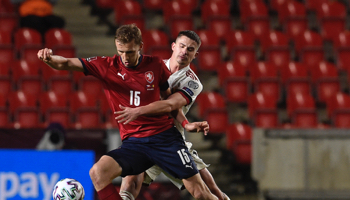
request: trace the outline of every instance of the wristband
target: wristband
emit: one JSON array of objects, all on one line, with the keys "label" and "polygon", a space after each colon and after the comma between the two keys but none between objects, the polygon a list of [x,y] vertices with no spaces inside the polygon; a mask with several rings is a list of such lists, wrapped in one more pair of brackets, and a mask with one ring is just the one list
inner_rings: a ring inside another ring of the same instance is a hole
[{"label": "wristband", "polygon": [[183,128],[185,127],[185,125],[189,123],[187,119],[185,120],[181,123]]}]

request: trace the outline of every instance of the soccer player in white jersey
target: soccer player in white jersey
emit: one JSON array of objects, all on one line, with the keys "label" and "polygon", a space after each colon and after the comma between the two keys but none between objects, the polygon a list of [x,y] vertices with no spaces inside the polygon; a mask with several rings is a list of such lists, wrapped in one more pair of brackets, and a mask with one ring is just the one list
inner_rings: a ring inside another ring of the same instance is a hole
[{"label": "soccer player in white jersey", "polygon": [[[187,103],[178,112],[186,114],[201,91],[203,87],[195,73],[191,70],[190,65],[192,61],[198,54],[198,49],[201,43],[199,36],[195,32],[186,30],[188,31],[181,31],[172,46],[173,53],[170,59],[164,61],[166,65],[172,73],[168,80],[169,85],[173,93],[176,92],[181,94],[186,99]],[[138,195],[141,189],[142,183],[149,184],[159,176],[162,172],[169,178],[172,183],[180,189],[183,187],[183,182],[179,179],[173,177],[156,165],[155,165],[139,175],[127,176],[123,179],[120,191],[121,196],[124,200],[135,199]],[[204,163],[195,150],[191,149],[192,143],[186,141],[186,146],[187,146],[191,155],[194,160],[202,178],[212,193],[217,196],[221,200],[225,200],[229,199],[228,196],[221,191],[216,184],[211,174],[207,169],[208,165]],[[122,111],[115,112],[119,114],[117,118],[118,122],[127,124],[141,115],[147,115],[156,113],[157,105],[162,102],[165,104],[166,100],[162,100],[148,105],[135,108],[121,107]],[[175,123],[177,128],[182,134],[185,142],[184,129],[188,122],[184,117],[176,117]],[[206,122],[202,122],[204,127]]]}]

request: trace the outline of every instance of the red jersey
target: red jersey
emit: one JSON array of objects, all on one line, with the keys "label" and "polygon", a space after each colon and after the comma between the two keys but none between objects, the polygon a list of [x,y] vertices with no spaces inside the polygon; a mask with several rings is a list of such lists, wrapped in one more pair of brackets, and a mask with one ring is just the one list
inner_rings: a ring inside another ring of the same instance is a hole
[{"label": "red jersey", "polygon": [[[149,56],[144,55],[140,57],[140,63],[135,67],[125,67],[121,60],[120,56],[116,55],[112,57],[93,57],[85,59],[80,59],[83,65],[84,69],[86,75],[92,75],[98,78],[102,83],[109,104],[113,112],[120,110],[119,105],[127,107],[135,107],[147,105],[155,101],[160,100],[160,90],[165,90],[168,88],[168,84],[167,80],[171,74],[161,59],[157,57]],[[166,130],[174,126],[173,119],[166,115],[153,116],[155,117],[145,116],[140,116],[135,120],[125,125],[121,123],[118,124],[122,141],[123,139],[130,137],[145,137],[157,134]]]}]

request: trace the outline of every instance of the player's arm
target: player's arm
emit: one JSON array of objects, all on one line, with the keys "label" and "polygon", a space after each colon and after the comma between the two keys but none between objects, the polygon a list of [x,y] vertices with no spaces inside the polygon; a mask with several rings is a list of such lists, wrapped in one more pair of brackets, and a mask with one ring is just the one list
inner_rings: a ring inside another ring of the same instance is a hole
[{"label": "player's arm", "polygon": [[84,70],[83,66],[79,59],[77,58],[67,58],[57,55],[53,55],[53,53],[51,49],[46,48],[44,49],[39,50],[37,54],[38,58],[44,62],[52,68],[58,70],[64,70],[79,71],[83,72]]},{"label": "player's arm", "polygon": [[209,123],[208,125],[207,121],[197,122],[188,122],[188,121],[181,107],[180,109],[172,111],[171,114],[175,120],[176,119],[179,123],[180,122],[183,128],[188,132],[204,132],[204,136],[205,134],[206,136],[209,131]]},{"label": "player's arm", "polygon": [[115,114],[119,115],[115,118],[119,123],[124,122],[124,124],[126,124],[134,120],[139,116],[144,115],[152,115],[150,116],[165,114],[165,113],[169,113],[174,110],[177,110],[188,104],[187,100],[184,97],[180,92],[176,92],[168,97],[166,100],[164,100],[153,102],[145,106],[142,106],[134,108],[124,107],[120,105],[121,111],[116,111]]}]

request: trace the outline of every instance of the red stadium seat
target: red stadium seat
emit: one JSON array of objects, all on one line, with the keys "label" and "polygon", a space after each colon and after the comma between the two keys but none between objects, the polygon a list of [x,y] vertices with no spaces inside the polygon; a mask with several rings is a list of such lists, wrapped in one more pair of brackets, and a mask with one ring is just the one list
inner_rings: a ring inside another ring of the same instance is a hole
[{"label": "red stadium seat", "polygon": [[71,46],[72,44],[72,35],[67,30],[55,28],[48,30],[45,34],[45,47],[53,49],[55,46]]},{"label": "red stadium seat", "polygon": [[43,81],[47,83],[53,78],[63,77],[64,78],[70,78],[71,76],[70,72],[66,70],[57,70],[50,67],[46,65],[39,66],[41,67]]},{"label": "red stadium seat", "polygon": [[248,78],[246,76],[246,72],[245,67],[236,62],[225,62],[219,67],[218,74],[220,86],[222,86],[225,93],[225,95],[226,101],[236,103],[246,103],[249,95],[250,93],[250,82]]},{"label": "red stadium seat", "polygon": [[66,95],[70,95],[73,93],[74,89],[74,83],[70,77],[53,77],[49,79],[47,83],[47,89],[50,90],[51,90],[59,94]]},{"label": "red stadium seat", "polygon": [[219,38],[217,37],[213,31],[201,30],[196,32],[197,33],[201,39],[202,45],[201,43],[200,52],[197,57],[198,61],[198,65],[201,70],[206,71],[215,71],[218,63],[221,63],[221,54],[219,44]]},{"label": "red stadium seat", "polygon": [[50,90],[49,91],[43,92],[40,94],[39,98],[40,108],[43,113],[46,113],[48,110],[53,109],[61,109],[63,110],[69,108],[68,105],[68,97],[67,95],[63,95]]},{"label": "red stadium seat", "polygon": [[298,110],[294,112],[291,118],[292,124],[295,128],[315,128],[318,126],[318,122],[316,110],[314,109],[304,109],[302,110]]},{"label": "red stadium seat", "polygon": [[301,59],[300,59],[309,69],[310,70],[317,65],[322,61],[324,60],[323,40],[322,37],[318,33],[307,30],[294,41],[295,46],[295,50]]},{"label": "red stadium seat", "polygon": [[75,113],[75,128],[78,129],[98,129],[102,127],[101,115],[100,114],[99,110],[96,108],[79,108]]},{"label": "red stadium seat", "polygon": [[25,60],[21,60],[13,63],[12,73],[13,83],[16,87],[17,89],[21,90],[26,93],[29,93],[34,95],[38,95],[44,90],[44,86],[40,76],[40,71],[39,66],[35,63],[31,63]]},{"label": "red stadium seat", "polygon": [[168,47],[154,47],[150,50],[149,50],[148,54],[151,55],[160,57],[162,59],[168,59],[170,58],[172,54],[172,50]]},{"label": "red stadium seat", "polygon": [[84,91],[86,93],[91,95],[100,96],[104,96],[104,93],[101,82],[96,78],[92,76],[86,76],[81,78],[78,84],[78,90]]},{"label": "red stadium seat", "polygon": [[327,62],[321,62],[312,72],[311,74],[316,88],[318,101],[322,102],[326,102],[329,97],[336,95],[340,90],[340,81],[338,76],[338,72],[336,67],[334,64]]},{"label": "red stadium seat", "polygon": [[261,41],[260,44],[261,47],[263,52],[265,52],[269,49],[277,47],[282,48],[280,47],[288,48],[288,38],[283,32],[279,31],[273,31],[273,30],[269,32],[268,37]]},{"label": "red stadium seat", "polygon": [[0,76],[0,86],[1,90],[0,91],[0,95],[2,95],[7,96],[13,89],[12,85],[12,81],[9,76]]},{"label": "red stadium seat", "polygon": [[315,102],[314,98],[310,95],[305,94],[301,93],[297,93],[296,95],[290,96],[287,97],[287,113],[291,118],[294,114],[294,113],[298,111],[299,113],[302,112],[312,110],[310,111],[315,111]]},{"label": "red stadium seat", "polygon": [[265,3],[261,0],[257,0],[249,1],[241,0],[240,3],[240,15],[241,21],[242,23],[246,23],[249,19],[250,18],[264,18],[268,17],[268,9]]},{"label": "red stadium seat", "polygon": [[328,0],[305,0],[305,5],[307,10],[313,11],[316,12],[322,4],[322,3],[326,3],[330,1]]},{"label": "red stadium seat", "polygon": [[201,6],[201,18],[204,24],[207,23],[210,18],[221,16],[219,17],[230,17],[230,8],[229,4],[225,1],[207,0],[209,1],[205,1]]},{"label": "red stadium seat", "polygon": [[149,54],[149,52],[151,52],[153,48],[166,48],[171,49],[170,43],[169,42],[169,38],[165,32],[158,30],[149,30],[143,33],[143,38],[147,38],[147,40],[144,40],[143,51],[145,54]]},{"label": "red stadium seat", "polygon": [[68,97],[69,96],[56,93],[53,91],[48,91],[40,94],[39,100],[40,104],[40,109],[44,116],[44,120],[45,124],[49,124],[53,122],[57,122],[59,123],[66,128],[69,128],[71,125],[71,121],[69,109],[68,104]]},{"label": "red stadium seat", "polygon": [[4,31],[0,29],[0,45],[8,45],[12,46],[12,34],[10,32],[6,31]]},{"label": "red stadium seat", "polygon": [[0,13],[15,13],[15,5],[10,1],[12,0],[2,0],[0,3]]},{"label": "red stadium seat", "polygon": [[140,17],[142,17],[142,10],[141,6],[139,2],[132,0],[128,0],[130,1],[119,1],[117,5],[116,3],[114,8],[115,16],[115,22],[116,24],[120,24],[120,23],[124,18],[133,17],[133,18],[137,16]]},{"label": "red stadium seat", "polygon": [[178,17],[191,18],[192,16],[192,8],[188,6],[185,6],[188,4],[183,0],[172,0],[168,3],[162,4],[163,8],[163,17],[165,24],[168,24],[172,19],[173,18],[180,18]]},{"label": "red stadium seat", "polygon": [[228,52],[232,59],[241,64],[247,69],[250,66],[256,61],[256,54],[254,44],[254,37],[252,33],[243,31],[232,31],[231,34],[227,35],[226,39],[225,39]]},{"label": "red stadium seat", "polygon": [[169,23],[170,38],[173,40],[175,40],[179,32],[185,30],[193,30],[194,28],[193,18],[190,16],[188,17],[184,16],[181,16],[177,17],[173,17],[169,20],[168,25]]},{"label": "red stadium seat", "polygon": [[249,19],[246,25],[246,29],[251,32],[252,32],[256,40],[262,41],[263,40],[267,37],[270,31],[270,22],[268,18],[252,18],[250,19]]},{"label": "red stadium seat", "polygon": [[208,110],[223,109],[226,107],[225,102],[223,96],[218,93],[214,92],[203,92],[197,97],[197,101],[199,108],[199,116],[203,118],[206,114],[207,111],[208,113]]},{"label": "red stadium seat", "polygon": [[293,125],[298,127],[305,128],[309,128],[316,127],[318,123],[317,119],[317,115],[316,111],[315,102],[314,98],[310,95],[306,95],[302,93],[297,93],[296,95],[287,97],[287,112],[291,118],[292,122]]},{"label": "red stadium seat", "polygon": [[294,41],[295,45],[295,50],[298,54],[299,53],[304,49],[309,47],[314,48],[322,48],[323,42],[321,35],[316,32],[309,30],[307,30],[302,34]]},{"label": "red stadium seat", "polygon": [[286,89],[286,92],[287,96],[296,95],[294,94],[300,93],[307,94],[311,94],[311,82],[308,73],[308,71],[303,63],[295,62],[290,62],[287,67],[282,69],[281,72],[281,78]]},{"label": "red stadium seat", "polygon": [[339,33],[339,34],[333,42],[336,61],[336,62],[338,69],[342,71],[349,72],[350,67],[349,62],[350,64],[350,47],[349,49],[350,41],[350,32],[348,31],[343,31]]},{"label": "red stadium seat", "polygon": [[329,98],[327,102],[327,112],[332,122],[333,126],[340,128],[349,128],[350,112],[350,95],[346,93],[340,92],[337,93],[337,94]]},{"label": "red stadium seat", "polygon": [[225,37],[230,33],[232,25],[232,22],[230,17],[223,17],[219,16],[217,17],[213,17],[209,19],[207,25],[207,29],[210,30],[214,31],[217,37],[219,37],[220,40],[225,40]]},{"label": "red stadium seat", "polygon": [[145,19],[143,17],[139,16],[130,16],[122,18],[121,22],[119,23],[122,24],[134,24],[140,29],[142,33],[146,30]]},{"label": "red stadium seat", "polygon": [[281,6],[278,11],[277,9],[278,15],[279,22],[282,24],[285,23],[288,19],[299,18],[306,18],[306,9],[304,4],[300,2],[296,1],[292,1],[290,0],[281,5]]},{"label": "red stadium seat", "polygon": [[148,10],[161,10],[163,8],[164,2],[161,0],[144,0],[143,3],[143,7]]},{"label": "red stadium seat", "polygon": [[345,5],[342,3],[335,1],[333,2],[326,2],[322,3],[318,8],[317,6],[317,16],[321,23],[321,34],[324,39],[329,40],[333,40],[338,36],[339,32],[341,32],[346,29],[345,28],[345,19],[347,15],[347,11]]},{"label": "red stadium seat", "polygon": [[20,90],[16,91],[14,91],[10,93],[8,98],[10,111],[12,113],[16,112],[14,111],[20,108],[33,108],[37,109],[38,108],[37,101],[38,97],[32,94],[29,94],[24,92]]},{"label": "red stadium seat", "polygon": [[43,124],[40,119],[41,118],[41,114],[39,110],[34,108],[20,108],[22,109],[17,109],[15,113],[14,114],[14,128],[18,129],[21,128],[43,128],[44,125]]},{"label": "red stadium seat", "polygon": [[278,72],[276,66],[275,66],[270,63],[261,61],[252,66],[252,68],[248,71],[250,71],[250,75],[251,79],[254,89],[255,92],[261,92],[269,96],[277,101],[279,101],[281,96],[281,85],[278,76]]},{"label": "red stadium seat", "polygon": [[24,47],[28,47],[28,46],[32,47],[33,46],[38,47],[42,47],[42,39],[40,33],[34,29],[26,28],[21,28],[16,31],[14,36],[15,42],[15,47],[18,52],[20,52]]},{"label": "red stadium seat", "polygon": [[0,30],[3,31],[10,33],[12,35],[15,31],[17,28],[19,24],[18,19],[18,15],[13,13],[0,13]]},{"label": "red stadium seat", "polygon": [[253,94],[249,97],[248,104],[248,111],[249,115],[252,120],[253,124],[258,127],[265,128],[269,128],[278,127],[279,125],[279,121],[276,103],[276,99],[272,98],[264,93],[258,92]]},{"label": "red stadium seat", "polygon": [[277,31],[272,31],[269,33],[269,37],[268,37],[261,41],[262,52],[266,52],[265,53],[266,60],[270,62],[274,65],[280,70],[282,68],[286,67],[291,59],[291,54],[288,42],[289,42],[287,35],[286,36],[283,32]]},{"label": "red stadium seat", "polygon": [[227,138],[227,149],[232,150],[235,156],[236,160],[239,164],[251,164],[252,158],[252,151],[251,146],[252,136],[252,132],[251,128],[247,125],[239,123],[235,124],[233,124],[228,127],[227,130],[226,134]]},{"label": "red stadium seat", "polygon": [[277,11],[279,14],[279,12],[282,8],[283,7],[288,3],[291,2],[295,1],[293,0],[270,0],[269,2],[269,6],[271,10]]},{"label": "red stadium seat", "polygon": [[9,65],[14,61],[16,57],[15,56],[15,51],[13,47],[8,45],[0,45],[0,64],[1,66],[5,65]]},{"label": "red stadium seat", "polygon": [[72,93],[69,99],[69,103],[70,109],[73,113],[79,109],[85,109],[85,108],[89,109],[93,109],[98,108],[98,106],[97,97],[88,93],[86,93],[83,91],[77,91],[73,93]]},{"label": "red stadium seat", "polygon": [[222,134],[226,131],[224,130],[228,123],[228,116],[224,99],[219,93],[211,92],[203,92],[197,97],[197,101],[199,109],[199,116],[207,121],[211,125],[210,128],[210,132],[214,134]]}]

